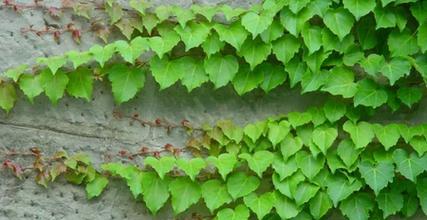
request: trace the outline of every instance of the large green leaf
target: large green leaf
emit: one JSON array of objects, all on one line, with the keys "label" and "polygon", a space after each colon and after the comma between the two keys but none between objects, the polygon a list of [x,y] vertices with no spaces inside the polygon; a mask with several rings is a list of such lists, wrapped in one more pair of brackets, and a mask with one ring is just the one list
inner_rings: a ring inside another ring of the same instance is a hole
[{"label": "large green leaf", "polygon": [[349,98],[354,96],[356,93],[357,89],[357,85],[354,81],[354,74],[352,70],[348,68],[344,67],[334,67],[329,73],[328,79],[325,84],[322,88],[323,91],[326,91],[334,95],[341,95],[345,98]]},{"label": "large green leaf", "polygon": [[230,25],[216,24],[212,27],[215,29],[218,34],[221,41],[224,41],[233,46],[236,50],[240,50],[241,47],[248,35],[249,34],[245,29],[240,23],[241,22],[235,22]]},{"label": "large green leaf", "polygon": [[277,155],[276,156],[272,164],[272,166],[274,170],[279,176],[280,177],[279,180],[282,181],[293,174],[298,170],[298,166],[296,162],[295,157],[292,157],[286,160],[284,160],[281,156]]},{"label": "large green leaf", "polygon": [[297,38],[289,34],[285,34],[285,35],[272,43],[272,50],[278,60],[280,60],[283,64],[287,64],[295,55],[299,50],[301,46],[300,43]]},{"label": "large green leaf", "polygon": [[242,46],[238,53],[241,56],[246,60],[246,62],[250,64],[251,70],[252,70],[258,65],[267,59],[268,55],[270,55],[271,51],[271,44],[267,43],[267,44],[262,41],[258,38],[254,40],[248,39],[247,39]]},{"label": "large green leaf", "polygon": [[343,126],[343,130],[350,134],[350,136],[355,145],[356,148],[363,148],[365,147],[371,142],[375,135],[372,125],[366,122],[361,122],[357,124],[352,123],[351,121],[346,121]]},{"label": "large green leaf", "polygon": [[4,83],[0,83],[0,107],[6,111],[7,112],[9,112],[13,107],[16,101],[17,97],[16,93],[15,88],[13,85],[13,84],[6,83],[2,82]]},{"label": "large green leaf", "polygon": [[374,14],[376,22],[376,29],[384,28],[388,28],[395,27],[396,25],[397,20],[396,15],[393,11],[388,8],[384,8],[378,7],[374,9]]},{"label": "large green leaf", "polygon": [[234,78],[232,82],[234,88],[239,95],[242,95],[255,89],[259,86],[259,84],[263,82],[265,77],[264,76],[264,72],[260,71],[251,71],[249,65],[241,65],[238,72]]},{"label": "large green leaf", "polygon": [[103,176],[99,175],[96,175],[95,179],[87,184],[86,186],[86,190],[88,199],[91,199],[100,195],[105,188],[108,184],[109,182],[107,178]]},{"label": "large green leaf", "polygon": [[226,187],[227,185],[227,190],[234,200],[241,197],[245,196],[256,190],[260,184],[260,180],[256,177],[254,176],[250,176],[242,172],[236,172],[228,177]]},{"label": "large green leaf", "polygon": [[382,191],[377,197],[376,199],[378,203],[378,207],[382,210],[383,214],[383,217],[385,220],[388,216],[393,215],[400,211],[403,207],[404,201],[403,195],[398,192],[394,191]]},{"label": "large green leaf", "polygon": [[161,58],[163,58],[163,55],[169,52],[177,45],[180,40],[180,38],[177,34],[173,32],[173,34],[169,34],[165,36],[160,37],[156,36],[149,38],[149,45],[152,50]]},{"label": "large green leaf", "polygon": [[276,19],[277,20],[273,20],[272,24],[263,32],[262,32],[260,36],[262,40],[266,43],[269,43],[276,40],[282,36],[283,36],[284,32],[284,28],[280,22],[280,21]]},{"label": "large green leaf", "polygon": [[332,202],[328,195],[324,192],[323,191],[319,191],[314,198],[311,199],[309,203],[309,209],[311,214],[315,219],[319,219],[325,215],[332,207]]},{"label": "large green leaf", "polygon": [[292,134],[288,134],[282,142],[281,141],[280,148],[282,155],[286,161],[290,156],[291,156],[298,152],[302,147],[303,146],[303,142],[301,138],[297,136],[298,137],[293,137]]},{"label": "large green leaf", "polygon": [[255,213],[258,218],[259,219],[263,219],[263,217],[267,215],[273,207],[275,200],[274,202],[275,197],[273,193],[272,192],[268,192],[258,196],[254,193],[252,193],[248,195],[243,198],[244,203]]},{"label": "large green leaf", "polygon": [[365,106],[376,108],[387,102],[388,97],[387,92],[383,89],[378,87],[376,83],[369,79],[365,79],[358,82],[357,91],[354,97],[354,106],[362,105]]},{"label": "large green leaf", "polygon": [[308,49],[309,53],[310,54],[311,54],[317,51],[321,48],[322,44],[322,31],[320,27],[316,26],[305,25],[302,30],[301,35],[302,33],[303,40]]},{"label": "large green leaf", "polygon": [[219,37],[217,33],[211,33],[207,38],[202,44],[201,46],[208,57],[218,52],[225,46],[225,42],[219,39]]},{"label": "large green leaf", "polygon": [[396,145],[400,137],[399,125],[395,124],[389,124],[384,126],[377,124],[375,124],[373,128],[376,136],[379,141],[385,148],[387,150]]},{"label": "large green leaf", "polygon": [[273,195],[275,195],[274,204],[275,209],[279,216],[283,219],[289,219],[294,217],[297,216],[300,211],[298,206],[291,200],[277,192]]},{"label": "large green leaf", "polygon": [[377,164],[373,164],[370,162],[366,161],[362,161],[359,165],[358,167],[362,177],[363,177],[366,182],[374,191],[376,195],[378,195],[380,191],[388,185],[388,183],[393,181],[394,173],[394,167],[392,163],[390,162],[381,162]]},{"label": "large green leaf", "polygon": [[387,41],[390,52],[393,57],[412,55],[418,52],[419,50],[417,43],[417,41],[413,34],[408,30],[407,30],[403,32],[399,32],[395,30],[395,31],[391,32],[389,36]]},{"label": "large green leaf", "polygon": [[103,67],[106,62],[111,59],[111,58],[115,52],[115,45],[113,44],[109,44],[104,47],[97,45],[92,46],[89,50],[92,55],[93,55],[94,59],[98,62],[101,67]]},{"label": "large green leaf", "polygon": [[244,134],[247,136],[255,143],[260,137],[264,132],[266,130],[267,124],[265,121],[260,121],[258,122],[246,125],[244,128]]},{"label": "large green leaf", "polygon": [[112,86],[112,90],[114,97],[116,103],[122,103],[130,100],[143,88],[145,80],[145,72],[141,69],[133,67],[129,67],[124,64],[118,64],[112,66],[106,70],[108,77],[111,82]]},{"label": "large green leaf", "polygon": [[261,89],[262,89],[267,93],[269,92],[280,85],[283,84],[287,77],[287,76],[283,68],[283,66],[279,65],[272,64],[267,62],[265,62],[255,68],[254,72],[259,72],[263,73],[264,79],[263,77],[263,81],[260,85]]},{"label": "large green leaf", "polygon": [[213,179],[207,181],[203,183],[201,187],[202,191],[202,196],[206,205],[212,213],[218,208],[225,204],[231,203],[232,199],[227,190],[226,186],[219,180]]},{"label": "large green leaf", "polygon": [[257,151],[252,155],[245,153],[240,154],[239,157],[246,160],[250,169],[256,173],[261,179],[263,173],[271,164],[274,158],[274,154],[268,151]]},{"label": "large green leaf", "polygon": [[180,26],[176,26],[174,29],[180,36],[185,45],[185,50],[187,51],[192,48],[197,47],[203,43],[206,39],[208,36],[210,32],[210,27],[204,23],[200,23],[190,22],[189,24],[184,27]]},{"label": "large green leaf", "polygon": [[369,56],[363,59],[362,60],[360,64],[366,72],[370,75],[374,77],[377,77],[379,72],[380,72],[385,64],[385,58],[381,55],[374,54],[370,54]]},{"label": "large green leaf", "polygon": [[40,75],[35,75],[25,74],[21,76],[19,80],[19,86],[23,92],[28,98],[31,103],[33,103],[34,97],[38,96],[39,95],[43,92],[43,89],[40,80]]},{"label": "large green leaf", "polygon": [[192,205],[198,202],[202,195],[200,186],[198,183],[194,182],[189,179],[185,177],[178,177],[171,181],[169,185],[169,190],[171,194],[171,200],[173,209],[175,214],[179,214],[186,210]]},{"label": "large green leaf", "polygon": [[294,198],[297,205],[300,206],[306,203],[315,196],[319,189],[319,186],[307,182],[303,182],[298,185],[294,194]]},{"label": "large green leaf", "polygon": [[347,10],[342,8],[337,8],[339,9],[331,9],[327,11],[323,19],[323,20],[325,24],[334,34],[338,36],[341,41],[343,40],[345,36],[349,34],[352,28],[354,22],[354,18],[353,17]]},{"label": "large green leaf", "polygon": [[340,209],[345,216],[346,216],[351,220],[368,220],[369,216],[369,214],[373,209],[375,204],[374,203],[372,199],[369,195],[370,194],[362,193],[357,193],[342,202],[340,206]]},{"label": "large green leaf", "polygon": [[163,179],[163,180],[159,178],[157,174],[153,172],[144,172],[141,179],[143,199],[148,209],[154,214],[165,204],[168,199],[170,195],[169,194],[168,187],[170,180],[167,178]]},{"label": "large green leaf", "polygon": [[418,31],[417,38],[418,45],[423,53],[425,53],[427,50],[427,20],[426,20],[418,27]]},{"label": "large green leaf", "polygon": [[203,83],[208,81],[209,79],[205,71],[204,67],[203,62],[200,61],[188,56],[186,56],[173,61],[175,62],[174,66],[177,68],[174,71],[180,72],[177,74],[181,76],[181,83],[188,89],[186,90],[190,92],[194,89],[201,86]]},{"label": "large green leaf", "polygon": [[323,111],[326,118],[332,123],[333,123],[339,120],[346,114],[347,110],[347,108],[345,104],[341,102],[333,101],[328,101],[324,104],[323,109]]},{"label": "large green leaf", "polygon": [[272,122],[268,123],[268,138],[274,146],[275,146],[286,138],[286,136],[289,132],[290,130],[290,126],[288,121],[283,120],[278,123],[276,122]]},{"label": "large green leaf", "polygon": [[376,5],[376,1],[374,0],[343,0],[344,8],[347,8],[356,18],[356,20],[359,20],[361,17],[366,15],[374,9]]},{"label": "large green leaf", "polygon": [[397,92],[397,96],[402,102],[404,104],[410,108],[416,103],[417,103],[422,99],[423,93],[421,88],[413,87],[400,87]]},{"label": "large green leaf", "polygon": [[235,210],[228,208],[218,211],[216,218],[218,220],[245,220],[249,219],[250,215],[249,209],[244,205],[240,204],[236,206]]},{"label": "large green leaf", "polygon": [[[77,98],[83,98],[89,101],[91,100],[93,88],[93,76],[91,70],[85,67],[80,67],[69,74],[68,73],[69,78],[69,82],[67,86],[67,92],[71,95]],[[31,84],[34,85],[36,84]]]},{"label": "large green leaf", "polygon": [[417,176],[424,172],[426,170],[427,162],[427,156],[418,157],[413,151],[409,156],[408,154],[405,150],[401,149],[396,149],[393,153],[393,160],[397,167],[397,171],[403,175],[405,177],[410,180],[414,182],[416,182],[417,178]]},{"label": "large green leaf", "polygon": [[382,74],[388,78],[390,82],[391,85],[394,85],[396,81],[405,76],[409,76],[411,68],[410,62],[405,59],[399,58],[394,58],[389,62],[384,64],[384,65],[381,70]]},{"label": "large green leaf", "polygon": [[362,184],[359,180],[350,181],[345,177],[341,175],[333,175],[335,176],[330,176],[330,178],[328,178],[327,185],[327,193],[331,199],[333,203],[334,207],[337,207],[339,202],[347,198],[355,192],[359,190],[363,185]]},{"label": "large green leaf", "polygon": [[159,159],[155,158],[150,156],[150,157],[145,158],[144,161],[145,165],[151,166],[157,173],[161,179],[164,179],[166,174],[172,170],[175,166],[176,162],[176,160],[174,157],[170,156],[164,156]]},{"label": "large green leaf", "polygon": [[155,80],[160,86],[161,90],[171,86],[172,85],[181,78],[182,78],[182,72],[180,71],[176,71],[178,66],[177,62],[169,60],[169,58],[165,56],[161,59],[159,57],[155,56],[151,59],[150,63],[151,71],[153,76]]},{"label": "large green leaf", "polygon": [[252,38],[255,39],[255,37],[265,31],[271,24],[274,18],[269,15],[270,14],[264,13],[258,14],[254,12],[248,12],[243,16],[241,20],[242,24],[245,28],[248,31],[252,34]]},{"label": "large green leaf", "polygon": [[184,173],[188,175],[192,181],[195,181],[195,177],[199,174],[200,171],[206,167],[206,161],[201,158],[183,159],[181,158],[176,160],[176,164],[178,168],[184,171]]},{"label": "large green leaf", "polygon": [[319,156],[316,158],[314,157],[310,154],[305,151],[300,151],[295,156],[297,164],[300,169],[307,178],[311,179],[313,178],[324,168],[325,158],[321,156]]},{"label": "large green leaf", "polygon": [[239,67],[237,60],[234,56],[228,55],[224,56],[218,55],[213,55],[205,60],[205,64],[204,64],[206,72],[208,73],[210,79],[214,84],[216,89],[217,88],[224,86],[234,78],[238,71]]},{"label": "large green leaf", "polygon": [[46,94],[50,100],[55,105],[62,96],[63,98],[64,92],[69,81],[69,80],[68,76],[64,73],[65,72],[59,71],[54,75],[50,70],[46,69],[40,73],[40,82]]},{"label": "large green leaf", "polygon": [[237,162],[237,158],[235,154],[229,153],[223,153],[225,154],[221,154],[217,157],[209,156],[207,159],[208,162],[213,164],[218,170],[219,173],[224,180],[226,180],[227,175],[232,172]]}]

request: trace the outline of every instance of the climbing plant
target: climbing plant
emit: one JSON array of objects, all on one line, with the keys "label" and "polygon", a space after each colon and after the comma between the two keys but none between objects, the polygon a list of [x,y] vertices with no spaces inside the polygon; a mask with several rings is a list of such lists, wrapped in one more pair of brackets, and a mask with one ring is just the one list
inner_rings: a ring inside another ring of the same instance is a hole
[{"label": "climbing plant", "polygon": [[[43,185],[63,173],[68,182],[85,185],[89,199],[99,196],[109,182],[109,176],[121,178],[127,183],[135,199],[144,201],[147,208],[154,214],[170,200],[175,214],[180,214],[201,200],[216,219],[248,219],[251,215],[261,219],[322,219],[334,208],[351,220],[380,219],[397,214],[407,217],[414,215],[419,208],[427,215],[427,177],[424,172],[427,168],[427,139],[426,125],[380,124],[370,122],[370,117],[380,106],[395,112],[401,108],[413,108],[423,97],[427,75],[427,2],[418,0],[287,0],[267,0],[248,9],[234,8],[227,6],[193,6],[187,9],[176,6],[163,6],[153,7],[142,1],[129,1],[140,22],[127,23],[120,5],[113,0],[107,0],[104,6],[109,15],[110,23],[117,25],[129,41],[120,40],[103,45],[95,45],[85,52],[70,51],[63,55],[39,58],[35,66],[24,65],[8,70],[2,76],[0,86],[0,107],[9,113],[19,96],[18,87],[30,102],[43,93],[55,104],[65,95],[91,100],[94,81],[104,79],[110,83],[115,102],[119,104],[130,101],[143,89],[147,74],[151,74],[161,90],[166,89],[179,82],[190,92],[206,83],[212,83],[215,89],[231,84],[239,96],[260,88],[265,94],[275,89],[299,87],[302,93],[315,92],[329,94],[329,99],[323,107],[313,107],[305,112],[295,112],[239,127],[228,121],[219,121],[215,127],[202,129],[201,137],[189,140],[186,147],[194,151],[192,159],[184,159],[175,154],[154,154],[144,158],[142,167],[133,164],[105,163],[97,170],[91,164],[89,158],[81,154],[70,156],[63,153],[53,159],[59,163],[58,167],[38,166],[37,181]],[[19,176],[20,168],[9,160],[2,164]]]}]

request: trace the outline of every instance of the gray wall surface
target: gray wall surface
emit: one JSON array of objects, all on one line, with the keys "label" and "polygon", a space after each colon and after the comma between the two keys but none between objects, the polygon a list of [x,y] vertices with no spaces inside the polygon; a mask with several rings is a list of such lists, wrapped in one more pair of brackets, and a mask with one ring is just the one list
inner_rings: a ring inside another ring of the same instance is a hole
[{"label": "gray wall surface", "polygon": [[[212,123],[220,119],[231,119],[240,124],[244,124],[276,114],[286,113],[292,111],[301,111],[310,106],[322,104],[324,96],[308,94],[302,96],[299,90],[291,90],[284,86],[276,89],[267,95],[260,91],[256,91],[242,97],[238,96],[230,86],[215,91],[210,84],[189,93],[179,84],[161,92],[153,79],[149,78],[143,90],[136,99],[120,106],[115,107],[109,86],[100,82],[96,85],[92,102],[65,97],[55,106],[51,105],[45,96],[38,97],[32,105],[21,94],[18,103],[10,114],[0,113],[0,150],[12,148],[25,150],[37,146],[49,154],[62,149],[71,153],[83,151],[91,155],[97,165],[109,155],[115,154],[122,149],[135,151],[143,145],[158,148],[167,143],[182,147],[185,140],[185,130],[175,129],[169,134],[163,129],[130,124],[129,120],[113,118],[113,111],[119,111],[129,115],[136,112],[145,120],[153,120],[160,118],[178,124],[182,119],[186,119],[196,126],[201,126],[204,122]],[[68,219],[174,219],[169,208],[163,208],[156,218],[148,215],[148,211],[141,202],[135,202],[123,181],[112,182],[100,198],[90,201],[86,199],[84,189],[61,181],[52,184],[46,189],[35,184],[32,175],[22,182],[6,172],[0,172],[0,220],[13,219]],[[54,21],[47,15],[40,11],[29,10],[17,13],[5,8],[0,8],[0,71],[23,63],[32,64],[37,57],[60,54],[70,50],[83,50],[98,42],[91,34],[84,34],[81,45],[76,45],[69,36],[63,36],[60,44],[56,44],[51,36],[39,37],[31,33],[22,35],[20,29],[31,25],[35,28],[42,28],[45,22],[69,23],[73,17],[66,13],[61,21]],[[393,120],[417,122],[425,122],[427,112],[423,111],[427,105],[427,100],[424,100],[416,111],[401,115],[383,116],[381,120]],[[257,1],[231,0],[227,1],[213,0],[193,1],[189,0],[171,1],[156,0],[157,4],[178,2],[186,7],[193,3],[212,4],[225,3],[235,6],[244,6]],[[72,19],[79,25],[85,25],[84,20]],[[45,1],[58,5],[59,1]],[[0,161],[4,160],[4,155],[0,155]],[[23,159],[22,163],[29,163]]]}]

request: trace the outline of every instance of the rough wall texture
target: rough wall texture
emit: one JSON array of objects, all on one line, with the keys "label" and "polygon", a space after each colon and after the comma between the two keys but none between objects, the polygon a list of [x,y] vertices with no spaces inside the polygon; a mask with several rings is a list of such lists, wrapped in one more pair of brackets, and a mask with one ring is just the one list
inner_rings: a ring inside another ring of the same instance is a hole
[{"label": "rough wall texture", "polygon": [[[316,95],[300,95],[298,90],[293,91],[282,87],[277,89],[269,95],[265,95],[259,91],[240,97],[229,86],[215,91],[209,85],[189,93],[181,86],[176,86],[160,92],[154,80],[150,78],[138,98],[119,107],[115,106],[111,94],[111,89],[105,84],[97,84],[93,101],[89,103],[81,100],[65,98],[56,106],[52,106],[45,97],[38,97],[32,106],[24,98],[20,98],[15,109],[8,115],[0,112],[0,148],[18,148],[27,149],[36,145],[46,152],[52,152],[62,149],[71,152],[85,151],[93,156],[96,165],[109,154],[118,152],[120,149],[135,150],[141,146],[160,147],[167,143],[177,146],[183,145],[185,131],[177,129],[168,134],[163,129],[139,126],[126,120],[113,117],[113,111],[120,111],[128,115],[137,112],[142,119],[151,120],[159,118],[178,123],[183,119],[188,119],[193,125],[200,125],[206,122],[212,123],[219,119],[229,118],[240,124],[264,118],[271,115],[306,109],[306,107],[322,103],[324,97]],[[141,202],[134,202],[124,183],[113,182],[99,199],[87,201],[83,189],[60,181],[45,189],[35,184],[33,180],[19,181],[3,171],[0,175],[0,220],[11,219],[173,219],[170,208],[165,208],[155,217],[149,217],[147,210]],[[36,57],[61,53],[71,50],[85,49],[98,42],[90,35],[84,35],[80,45],[75,44],[69,36],[62,37],[60,44],[55,43],[51,36],[39,37],[33,34],[22,35],[20,29],[32,25],[36,28],[42,28],[45,23],[56,23],[40,11],[25,11],[19,14],[9,9],[0,8],[0,71],[24,63],[33,64]],[[235,6],[245,6],[257,1],[232,0],[228,1],[216,0],[201,0],[197,1],[185,0],[175,1],[169,0],[165,1],[157,0],[157,4],[170,3],[188,6],[193,3],[212,4],[226,3]],[[419,110],[409,114],[393,116],[394,120],[407,120],[413,122],[425,122],[427,112]],[[79,25],[79,20],[66,14],[61,23],[68,23],[73,20]],[[426,99],[419,109],[427,107]],[[390,117],[384,115],[378,120],[385,120]],[[48,1],[54,5],[61,1]],[[0,162],[4,158],[0,154]]]}]

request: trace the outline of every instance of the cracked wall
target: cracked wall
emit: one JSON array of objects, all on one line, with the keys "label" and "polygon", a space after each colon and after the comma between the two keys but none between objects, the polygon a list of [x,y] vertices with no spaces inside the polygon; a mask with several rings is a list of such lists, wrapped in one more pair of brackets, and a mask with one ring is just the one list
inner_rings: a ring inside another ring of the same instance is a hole
[{"label": "cracked wall", "polygon": [[[161,92],[153,79],[149,77],[143,90],[137,98],[121,106],[115,106],[112,98],[111,91],[107,84],[99,83],[95,86],[93,100],[88,103],[84,101],[66,97],[55,106],[51,105],[45,96],[38,97],[31,105],[22,95],[13,111],[8,115],[0,112],[0,149],[7,148],[27,149],[36,146],[49,153],[62,149],[71,153],[83,151],[92,156],[96,165],[121,149],[135,151],[142,146],[158,148],[169,142],[176,146],[183,146],[185,131],[181,129],[173,129],[169,135],[164,129],[152,127],[143,127],[124,118],[120,119],[114,117],[113,111],[119,111],[126,115],[138,113],[141,118],[152,121],[158,118],[176,123],[186,119],[196,126],[200,126],[204,123],[212,123],[220,119],[231,119],[240,125],[276,114],[305,110],[309,106],[321,104],[324,98],[320,95],[301,95],[299,90],[290,90],[284,86],[276,89],[268,95],[258,91],[239,97],[230,86],[215,91],[210,84],[189,93],[179,84]],[[171,209],[166,207],[155,217],[150,216],[143,204],[134,200],[125,184],[118,181],[112,182],[100,198],[88,202],[83,188],[70,185],[62,180],[51,185],[46,189],[35,184],[31,176],[21,182],[6,172],[0,172],[0,220],[15,219],[173,219]],[[0,70],[26,63],[34,63],[36,57],[63,53],[70,50],[83,50],[98,42],[89,34],[84,34],[80,45],[75,44],[69,35],[62,37],[59,45],[50,36],[39,37],[33,34],[23,35],[20,30],[30,25],[40,28],[46,23],[58,23],[39,11],[25,11],[19,14],[8,9],[0,8]],[[389,118],[400,121],[425,122],[427,112],[422,111],[427,105],[426,99],[415,112],[399,115],[379,115],[378,120],[383,121]],[[235,6],[244,6],[257,1],[231,0],[227,1],[217,0],[199,0],[195,3],[214,4],[225,3]],[[171,3],[178,3],[185,6],[192,4],[192,0],[168,1],[156,0],[156,4]],[[65,13],[62,23],[67,23],[71,21],[84,26],[84,22]],[[55,5],[61,1],[45,1]],[[23,159],[22,163],[30,162]],[[0,155],[1,162],[4,155]],[[185,214],[179,217],[184,218]]]}]

